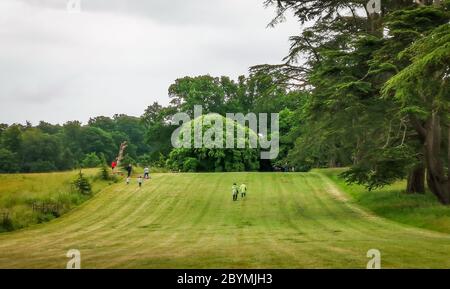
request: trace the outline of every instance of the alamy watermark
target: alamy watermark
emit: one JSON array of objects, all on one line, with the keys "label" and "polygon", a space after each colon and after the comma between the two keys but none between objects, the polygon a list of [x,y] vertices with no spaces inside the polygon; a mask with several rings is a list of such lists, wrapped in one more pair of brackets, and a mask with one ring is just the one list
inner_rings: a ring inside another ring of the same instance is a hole
[{"label": "alamy watermark", "polygon": [[369,269],[381,269],[381,252],[377,249],[370,249],[367,253],[367,257],[370,258],[371,258],[367,264],[366,268]]},{"label": "alamy watermark", "polygon": [[81,254],[79,250],[75,249],[72,249],[68,251],[66,255],[67,258],[69,258],[71,259],[67,262],[66,269],[81,269]]},{"label": "alamy watermark", "polygon": [[382,10],[381,4],[381,0],[370,0],[367,4],[366,8],[369,15],[378,14],[380,14]]},{"label": "alamy watermark", "polygon": [[270,113],[270,132],[268,128],[269,113],[249,113],[245,115],[241,113],[227,113],[225,118],[217,114],[211,113],[203,116],[203,109],[201,105],[196,105],[194,108],[194,120],[186,113],[178,113],[172,116],[172,123],[176,125],[181,125],[173,133],[171,138],[172,146],[176,148],[214,148],[243,149],[247,148],[252,149],[261,149],[260,159],[276,159],[279,153],[279,113]]}]

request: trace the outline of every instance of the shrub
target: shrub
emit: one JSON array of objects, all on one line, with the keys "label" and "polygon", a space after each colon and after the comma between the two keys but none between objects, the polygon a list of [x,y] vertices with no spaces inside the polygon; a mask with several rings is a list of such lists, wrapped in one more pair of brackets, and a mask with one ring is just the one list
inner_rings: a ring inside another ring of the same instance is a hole
[{"label": "shrub", "polygon": [[109,167],[105,164],[107,163],[103,163],[103,164],[101,167],[100,171],[96,177],[95,178],[96,180],[109,181],[110,183],[111,184],[116,183],[120,180],[118,176],[116,175],[111,174],[110,171]]},{"label": "shrub", "polygon": [[90,153],[89,155],[88,153],[82,161],[82,167],[85,168],[95,168],[100,166],[102,162],[101,161],[99,157],[94,153]]},{"label": "shrub", "polygon": [[193,158],[188,158],[184,161],[183,166],[183,171],[186,172],[196,172],[199,165],[199,161],[197,159]]},{"label": "shrub", "polygon": [[92,187],[88,179],[84,176],[82,172],[80,171],[78,176],[76,180],[73,183],[73,185],[76,191],[81,194],[84,195],[88,195],[92,194]]},{"label": "shrub", "polygon": [[101,167],[99,175],[100,177],[100,179],[105,180],[107,181],[111,179],[111,177],[108,166],[107,167],[106,163],[103,163]]},{"label": "shrub", "polygon": [[42,213],[38,213],[37,216],[37,223],[44,223],[52,220],[58,217],[51,213],[45,213],[47,214]]}]

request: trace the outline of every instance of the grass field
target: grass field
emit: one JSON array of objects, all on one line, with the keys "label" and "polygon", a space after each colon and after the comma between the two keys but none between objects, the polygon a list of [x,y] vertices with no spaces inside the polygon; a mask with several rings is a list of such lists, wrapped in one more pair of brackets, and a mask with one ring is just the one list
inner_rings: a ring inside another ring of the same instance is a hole
[{"label": "grass field", "polygon": [[394,184],[378,190],[370,192],[362,186],[358,185],[347,185],[343,179],[339,178],[339,175],[344,169],[325,169],[320,172],[331,178],[341,190],[345,192],[353,199],[355,204],[367,208],[375,214],[394,221],[417,227],[441,232],[450,234],[450,207],[441,205],[430,191],[424,194],[405,194],[406,181],[399,181]]},{"label": "grass field", "polygon": [[[33,224],[45,222],[55,217],[50,214],[42,214],[31,211],[31,206],[34,202],[59,203],[64,205],[60,213],[65,213],[90,198],[73,192],[72,183],[79,171],[71,171],[69,172],[46,173],[26,174],[0,174],[0,213],[7,212],[10,219],[12,220],[9,229],[18,229],[26,227]],[[108,185],[108,182],[98,180],[94,177],[99,173],[99,169],[86,169],[82,172],[90,179],[93,186],[93,193],[96,193]],[[5,230],[3,223],[0,223],[0,232]]]},{"label": "grass field", "polygon": [[[166,174],[156,174],[140,190],[135,182],[128,186],[122,183],[108,187],[87,202],[62,217],[45,224],[33,226],[25,230],[0,234],[0,268],[65,268],[67,260],[66,253],[69,249],[78,249],[81,253],[81,264],[83,268],[365,268],[368,259],[365,255],[370,248],[380,249],[382,256],[382,268],[450,268],[450,235],[411,227],[372,215],[350,201],[326,175],[318,171],[307,173],[288,173]],[[231,185],[234,181],[248,183],[249,190],[247,198],[235,203],[231,202]]]}]

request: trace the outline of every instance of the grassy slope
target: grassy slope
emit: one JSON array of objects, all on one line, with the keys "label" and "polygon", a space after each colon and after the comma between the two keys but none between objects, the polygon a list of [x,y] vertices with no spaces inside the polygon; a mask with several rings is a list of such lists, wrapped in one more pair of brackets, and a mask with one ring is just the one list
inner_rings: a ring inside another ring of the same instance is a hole
[{"label": "grassy slope", "polygon": [[450,207],[442,206],[430,192],[424,195],[409,195],[404,193],[406,185],[403,181],[377,191],[369,192],[362,186],[358,185],[347,185],[343,179],[339,178],[339,174],[344,170],[340,169],[327,169],[320,172],[331,178],[339,187],[343,191],[350,195],[356,204],[367,208],[378,215],[398,222],[418,227],[446,233],[450,233]]},{"label": "grassy slope", "polygon": [[[75,194],[71,193],[71,183],[77,175],[78,171],[72,171],[70,172],[47,173],[35,174],[0,174],[0,211],[8,211],[13,221],[15,229],[22,228],[42,221],[39,216],[31,211],[31,204],[36,201],[58,201],[64,203],[67,210],[74,206],[78,205],[87,199]],[[93,182],[93,193],[98,192],[108,184],[106,182],[97,181]],[[91,180],[98,173],[97,169],[82,170]]]},{"label": "grassy slope", "polygon": [[[346,200],[329,179],[319,172],[282,174],[269,173],[185,174],[154,174],[152,180],[145,183],[142,189],[138,189],[135,180],[128,186],[122,183],[107,188],[75,210],[47,224],[34,226],[26,230],[10,233],[0,234],[0,267],[64,268],[67,261],[65,254],[70,249],[81,250],[82,267],[87,268],[288,268],[364,268],[367,262],[366,251],[374,247],[382,251],[382,267],[435,267],[450,268],[450,235],[412,228],[370,215]],[[231,201],[231,183],[245,181],[249,188],[248,198],[235,203]]]}]

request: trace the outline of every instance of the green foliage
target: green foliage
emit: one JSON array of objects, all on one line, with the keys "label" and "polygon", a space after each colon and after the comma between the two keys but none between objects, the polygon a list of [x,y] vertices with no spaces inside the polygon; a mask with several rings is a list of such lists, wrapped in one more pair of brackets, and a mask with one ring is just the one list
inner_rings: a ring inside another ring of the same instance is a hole
[{"label": "green foliage", "polygon": [[103,180],[107,181],[111,179],[111,174],[110,176],[109,167],[105,164],[107,163],[103,163],[100,169],[100,178]]},{"label": "green foliage", "polygon": [[50,161],[47,161],[39,160],[28,164],[28,168],[30,172],[49,172],[56,171],[57,169],[54,163]]},{"label": "green foliage", "polygon": [[116,175],[111,174],[109,166],[105,163],[107,162],[102,162],[102,165],[100,166],[100,170],[98,174],[95,179],[109,182],[111,184],[119,182],[120,178]]},{"label": "green foliage", "polygon": [[[217,114],[209,114],[211,115],[202,116],[190,122],[183,124],[180,131],[180,143],[183,139],[183,136],[191,136],[190,148],[183,147],[174,149],[169,155],[166,164],[170,169],[177,171],[191,171],[194,169],[197,171],[213,171],[220,172],[225,171],[229,172],[236,171],[254,171],[259,169],[259,149],[249,149],[249,140],[252,136],[256,141],[259,137],[248,128],[242,126],[230,119],[227,119]],[[202,148],[194,148],[194,127],[201,127],[202,137],[214,127],[220,120],[223,124],[222,131],[218,130],[222,133],[222,144],[218,135],[213,134],[212,141],[218,141],[218,145],[222,145],[223,149],[215,146],[208,146],[203,142]],[[234,130],[234,135],[235,149],[225,148],[227,140],[231,138],[230,132],[226,128],[229,123]],[[235,148],[240,140],[245,146],[245,148]],[[241,139],[236,136],[242,137],[241,135],[245,137]],[[197,160],[194,163],[193,159]]]},{"label": "green foliage", "polygon": [[88,122],[89,126],[99,128],[105,131],[114,131],[116,128],[116,124],[113,119],[103,116],[97,116],[99,117],[90,118]]},{"label": "green foliage", "polygon": [[70,170],[75,167],[77,167],[77,162],[75,159],[73,154],[70,149],[67,148],[62,151],[61,156],[59,160],[56,165],[57,166],[59,170],[65,171]]},{"label": "green foliage", "polygon": [[94,127],[82,127],[80,132],[79,145],[83,152],[90,153],[103,153],[108,159],[112,159],[116,156],[118,149],[111,135],[105,131],[101,129]]},{"label": "green foliage", "polygon": [[126,154],[123,159],[121,163],[122,168],[125,168],[129,166],[127,165],[131,165],[129,164],[136,166],[137,164],[136,160],[135,160],[128,154]]},{"label": "green foliage", "polygon": [[95,155],[104,157],[108,163],[116,158],[120,144],[124,141],[128,141],[127,153],[133,158],[151,151],[145,141],[144,137],[146,133],[145,127],[139,118],[122,115],[117,115],[112,118],[102,116],[91,119],[88,125],[84,126],[78,121],[70,121],[62,125],[55,125],[42,121],[37,126],[33,126],[28,122],[26,126],[17,124],[9,126],[4,124],[0,125],[0,146],[3,157],[0,164],[0,172],[43,172],[59,170],[70,170],[76,167],[97,167],[100,163]]},{"label": "green foliage", "polygon": [[445,24],[435,29],[430,35],[417,41],[407,49],[401,53],[400,57],[409,58],[413,62],[407,67],[389,80],[384,87],[383,92],[385,96],[389,96],[391,92],[395,92],[395,96],[401,103],[403,107],[403,112],[415,114],[422,119],[429,115],[430,110],[435,98],[438,98],[438,103],[444,106],[450,92],[449,87],[449,68],[448,64],[450,61],[450,24]]},{"label": "green foliage", "polygon": [[88,177],[87,179],[81,171],[80,171],[77,178],[72,182],[73,186],[76,191],[77,192],[83,195],[88,195],[92,194],[92,188],[91,184],[88,179]]},{"label": "green foliage", "polygon": [[0,173],[13,173],[18,171],[19,169],[19,160],[16,154],[6,149],[2,148],[0,148]]},{"label": "green foliage", "polygon": [[12,152],[18,152],[20,151],[22,142],[21,129],[18,125],[13,125],[3,130],[3,131],[1,135],[1,142],[2,148],[4,148]]},{"label": "green foliage", "polygon": [[38,125],[35,127],[38,129],[42,132],[50,135],[54,135],[60,133],[62,128],[60,125],[53,125],[44,121],[40,121]]},{"label": "green foliage", "polygon": [[99,167],[102,163],[101,159],[98,157],[96,153],[88,153],[82,161],[82,167],[85,168],[94,168]]},{"label": "green foliage", "polygon": [[[141,118],[147,129],[146,139],[151,147],[150,158],[153,164],[158,163],[160,167],[165,163],[173,169],[182,170],[183,160],[175,161],[175,155],[183,155],[183,157],[196,157],[211,154],[217,158],[221,158],[225,160],[211,161],[205,161],[205,158],[199,159],[200,164],[198,169],[204,171],[242,170],[243,168],[253,170],[258,169],[259,165],[254,164],[242,165],[236,164],[236,159],[245,158],[247,153],[242,153],[238,156],[234,153],[228,150],[221,152],[207,152],[201,151],[191,154],[178,149],[173,151],[171,160],[169,154],[172,150],[171,136],[176,127],[171,125],[170,116],[178,112],[183,112],[193,117],[193,109],[195,105],[202,105],[203,113],[216,113],[223,116],[227,113],[241,113],[245,114],[249,112],[258,113],[276,113],[284,111],[280,117],[283,127],[281,151],[280,159],[286,158],[288,150],[293,146],[295,134],[283,137],[295,129],[293,113],[303,97],[303,93],[296,91],[289,92],[289,85],[283,82],[284,77],[280,74],[275,75],[262,72],[253,72],[248,77],[240,75],[236,81],[225,76],[215,77],[208,75],[192,77],[186,77],[178,79],[170,86],[169,91],[171,102],[170,106],[164,107],[156,103],[149,106]],[[267,163],[269,169],[280,160]]]},{"label": "green foliage", "polygon": [[187,172],[196,172],[199,166],[199,161],[195,158],[189,157],[184,160],[182,168],[182,171]]},{"label": "green foliage", "polygon": [[145,141],[150,147],[144,154],[150,154],[153,161],[159,159],[159,154],[168,155],[171,149],[171,143],[170,141],[171,135],[175,128],[169,124],[169,120],[171,116],[176,112],[176,108],[170,107],[163,107],[157,103],[153,103],[152,105],[148,106],[144,113],[141,117],[141,121],[145,127]]},{"label": "green foliage", "polygon": [[60,153],[62,149],[61,142],[56,136],[47,134],[42,132],[38,129],[33,128],[29,128],[22,133],[21,136],[22,140],[20,153],[23,161],[22,167],[25,172],[47,172],[57,170],[56,165],[59,161],[61,156]]},{"label": "green foliage", "polygon": [[194,105],[198,105],[202,104],[205,113],[211,112],[224,114],[225,113],[223,104],[225,100],[225,96],[223,84],[223,79],[219,78],[215,78],[208,75],[203,76],[193,77],[186,77],[176,80],[169,88],[169,94],[172,99],[171,102],[179,107],[181,111],[187,112],[189,115],[193,116]]},{"label": "green foliage", "polygon": [[359,163],[355,165],[349,170],[340,175],[345,178],[349,184],[355,183],[366,186],[369,191],[380,188],[406,178],[409,172],[416,164],[417,159],[415,158],[414,151],[406,147],[396,147],[392,148],[380,149],[371,152]]},{"label": "green foliage", "polygon": [[[298,127],[290,132],[296,132],[295,147],[288,152],[287,162],[298,167],[320,167],[353,166],[345,175],[348,182],[366,185],[370,190],[384,186],[408,175],[415,166],[424,164],[424,137],[430,122],[430,114],[438,115],[441,127],[448,128],[449,88],[450,39],[449,35],[450,1],[442,1],[441,5],[431,5],[431,1],[419,6],[407,1],[391,1],[383,4],[383,14],[377,17],[353,13],[353,17],[341,17],[340,12],[344,7],[362,7],[368,1],[277,1],[268,0],[267,5],[276,5],[280,12],[272,24],[280,20],[289,9],[302,22],[315,19],[314,24],[304,30],[302,34],[291,38],[292,46],[284,64],[259,66],[254,70],[275,74],[283,74],[291,83],[300,85],[308,91],[309,95],[297,109]],[[435,155],[432,163],[448,164],[447,155]],[[444,141],[439,145],[443,147],[448,146],[446,131],[441,131]],[[298,65],[298,59],[304,60]]]}]

